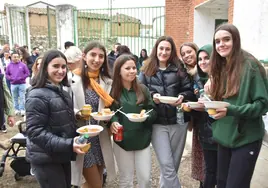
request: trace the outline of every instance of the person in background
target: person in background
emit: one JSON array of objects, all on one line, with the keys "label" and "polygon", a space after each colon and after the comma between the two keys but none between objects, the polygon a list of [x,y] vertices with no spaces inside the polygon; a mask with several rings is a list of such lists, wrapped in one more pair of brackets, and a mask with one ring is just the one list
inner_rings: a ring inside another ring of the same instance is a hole
[{"label": "person in background", "polygon": [[[76,69],[81,67],[82,53],[80,49],[78,47],[74,46],[70,46],[65,52],[64,55],[66,56],[67,60],[67,64],[68,70],[67,74],[68,78],[68,82],[69,82],[71,86],[72,83],[72,79],[74,75],[73,71]],[[66,87],[68,88],[64,88],[72,97],[73,95],[73,93],[70,88]]]},{"label": "person in background", "polygon": [[139,83],[136,77],[137,72],[135,58],[130,54],[124,54],[116,59],[114,67],[114,75],[117,79],[113,81],[111,95],[115,100],[115,101],[111,109],[115,111],[122,106],[122,111],[126,113],[135,113],[139,114],[143,110],[147,111],[153,109],[149,114],[149,116],[144,123],[131,122],[127,117],[120,113],[118,113],[112,117],[110,129],[112,133],[117,134],[118,130],[118,124],[122,125],[124,129],[123,137],[123,141],[119,142],[115,140],[114,151],[119,170],[119,188],[133,188],[133,183],[134,171],[136,171],[139,187],[143,188],[147,188],[151,187],[151,153],[150,146],[152,131],[152,125],[155,120],[157,115],[155,109],[154,111],[155,106],[149,92],[148,88],[142,84]]},{"label": "person in background", "polygon": [[146,49],[142,49],[140,53],[140,56],[138,62],[139,62],[139,66],[142,67],[143,66],[143,62],[148,59],[147,49],[146,51]]},{"label": "person in background", "polygon": [[67,74],[67,61],[63,53],[57,50],[50,50],[45,53],[42,61],[40,69],[37,75],[37,79],[33,80],[32,87],[28,90],[26,100],[26,122],[27,126],[26,130],[27,136],[26,158],[31,164],[32,171],[41,188],[71,188],[71,160],[75,160],[75,153],[81,154],[85,153],[80,149],[86,145],[82,144],[76,144],[75,140],[77,139],[76,134],[75,116],[74,116],[72,99],[70,97],[62,88],[64,86],[68,86]]},{"label": "person in background", "polygon": [[5,125],[6,120],[5,119],[5,115],[7,115],[7,124],[11,127],[13,127],[15,123],[14,115],[16,114],[14,112],[13,101],[5,79],[4,74],[1,73],[1,69],[0,71],[0,130],[4,133],[8,132],[7,131],[6,124]]},{"label": "person in background", "polygon": [[8,79],[10,81],[11,85],[11,90],[14,103],[15,113],[17,115],[21,114],[23,117],[25,114],[25,105],[24,107],[25,101],[26,83],[26,79],[29,75],[30,74],[28,69],[26,65],[20,61],[19,56],[19,54],[15,52],[14,51],[11,55],[11,63],[7,66],[6,71],[6,79]]},{"label": "person in background", "polygon": [[[80,164],[82,163],[84,179],[86,179],[86,183],[82,187],[98,188],[102,187],[103,181],[103,171],[106,166],[108,177],[107,175],[108,180],[113,180],[116,175],[114,156],[110,134],[107,128],[107,122],[91,119],[88,121],[83,119],[83,118],[79,112],[85,104],[92,105],[92,112],[101,112],[105,108],[109,108],[112,104],[114,100],[109,94],[112,86],[112,82],[108,70],[108,61],[105,47],[98,42],[90,42],[85,48],[82,57],[82,61],[81,68],[73,71],[74,75],[72,79],[71,89],[73,93],[74,108],[78,121],[78,125],[97,124],[103,126],[104,130],[97,136],[89,138],[88,142],[91,142],[91,148],[80,161],[77,161],[76,177],[79,173],[78,169]],[[81,177],[77,177],[73,179],[73,185],[76,185],[80,183]],[[81,172],[82,174],[82,167]]]},{"label": "person in background", "polygon": [[32,59],[28,52],[27,52],[25,48],[21,47],[19,47],[19,54],[21,57],[21,61],[26,64],[29,70],[30,74],[31,77],[32,71],[32,67],[34,63],[34,61],[32,61]]},{"label": "person in background", "polygon": [[[204,176],[204,163],[203,152],[199,139],[199,123],[203,124],[204,122],[197,116],[191,116],[191,120],[189,123],[189,130],[193,130],[192,143],[192,163],[191,168],[192,166],[192,172],[191,174],[192,178],[198,180],[200,183],[200,188],[203,188]],[[180,54],[182,58],[184,64],[188,73],[191,77],[192,83],[193,81],[194,92],[196,96],[199,96],[199,88],[202,88],[203,86],[200,80],[199,76],[197,72],[197,63],[198,65],[197,56],[198,48],[196,44],[191,42],[186,42],[188,43],[183,43],[180,48]]]},{"label": "person in background", "polygon": [[[1,58],[0,67],[0,69],[3,75],[4,74],[5,76],[6,67],[10,64],[11,60],[10,53],[9,51],[6,51],[3,53],[4,55],[5,56]],[[6,79],[7,85],[9,89],[10,93],[11,91],[10,81]]]},{"label": "person in background", "polygon": [[238,187],[249,188],[255,166],[261,147],[264,134],[264,123],[262,117],[268,110],[268,82],[264,68],[255,57],[241,48],[241,41],[238,29],[233,24],[223,24],[216,28],[213,38],[213,52],[210,60],[211,68],[210,72],[211,76],[211,84],[208,91],[214,101],[224,101],[230,104],[227,108],[216,109],[216,114],[212,117],[217,120],[212,124],[213,136],[218,145],[218,163],[217,188]]},{"label": "person in background", "polygon": [[69,47],[74,46],[75,46],[73,42],[67,41],[64,43],[64,47],[66,51]]},{"label": "person in background", "polygon": [[[147,86],[149,89],[154,101],[158,115],[154,125],[153,123],[152,142],[160,167],[160,188],[181,187],[177,173],[178,171],[185,144],[187,132],[187,127],[189,119],[183,117],[180,121],[177,118],[177,108],[184,100],[196,100],[190,79],[182,63],[179,59],[174,41],[170,36],[162,36],[156,41],[149,58],[144,65],[139,76],[140,82]],[[159,99],[159,95],[177,97],[178,99],[174,104],[168,104],[160,103]]]},{"label": "person in background", "polygon": [[34,47],[32,51],[32,53],[31,58],[33,62],[35,62],[37,57],[39,56],[39,48],[38,47]]},{"label": "person in background", "polygon": [[29,53],[29,50],[27,45],[23,45],[22,47]]},{"label": "person in background", "polygon": [[14,52],[19,53],[19,49],[20,45],[16,43],[15,42],[12,50],[12,52]]},{"label": "person in background", "polygon": [[33,66],[32,67],[32,79],[37,75],[40,69],[41,64],[43,56],[38,56],[40,57],[37,57]]},{"label": "person in background", "polygon": [[117,47],[121,45],[120,43],[115,43],[113,47],[113,49],[108,55],[108,61],[109,73],[111,77],[113,73],[113,69],[114,63],[116,59],[118,54]]},{"label": "person in background", "polygon": [[67,60],[67,64],[68,68],[71,72],[78,68],[82,67],[81,66],[80,62],[81,62],[82,57],[82,53],[80,49],[78,47],[74,46],[70,46],[65,52],[64,55],[66,56]]},{"label": "person in background", "polygon": [[9,43],[5,43],[0,51],[0,58],[3,58],[4,56],[5,51],[6,52],[10,52],[10,47]]}]

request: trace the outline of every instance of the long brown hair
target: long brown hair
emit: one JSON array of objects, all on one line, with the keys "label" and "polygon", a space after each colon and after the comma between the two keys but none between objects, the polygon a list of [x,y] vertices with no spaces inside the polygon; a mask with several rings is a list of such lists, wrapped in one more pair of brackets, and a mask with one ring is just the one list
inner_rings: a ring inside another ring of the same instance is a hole
[{"label": "long brown hair", "polygon": [[143,68],[142,66],[141,70],[146,76],[150,76],[154,75],[157,71],[158,70],[159,62],[157,56],[157,49],[160,42],[165,41],[169,42],[171,46],[171,54],[169,59],[168,60],[167,64],[171,64],[172,63],[176,65],[180,68],[182,67],[182,63],[179,59],[177,53],[176,46],[173,39],[171,37],[167,36],[161,36],[156,42],[149,57],[145,62]]},{"label": "long brown hair", "polygon": [[[97,48],[103,51],[104,53],[104,62],[100,68],[100,75],[102,78],[105,77],[110,78],[110,76],[108,72],[108,60],[106,50],[105,48],[100,42],[96,41],[92,41],[86,46],[83,52],[84,52],[84,55],[87,55],[88,52],[94,48]],[[90,84],[90,79],[88,75],[88,67],[86,62],[82,57],[81,70],[81,76],[84,89],[86,89]]]},{"label": "long brown hair", "polygon": [[[230,24],[223,24],[218,27],[214,34],[214,38],[217,31],[224,30],[228,32],[232,35],[233,45],[232,49],[228,58],[222,57],[217,53],[216,48],[215,39],[213,39],[213,49],[210,61],[211,68],[210,72],[211,76],[211,95],[214,100],[222,100],[223,98],[227,98],[236,95],[239,91],[240,85],[240,81],[241,77],[239,76],[242,72],[243,65],[244,61],[244,52],[241,48],[241,44],[240,35],[238,29],[234,25]],[[229,60],[227,64],[227,59]]]},{"label": "long brown hair", "polygon": [[[36,76],[39,70],[37,69],[38,63],[37,65],[38,60],[43,58],[43,56],[38,56],[35,61],[32,67],[32,72],[34,76]],[[40,64],[41,64],[41,63],[40,62]]]},{"label": "long brown hair", "polygon": [[21,51],[21,54],[19,55],[22,55],[22,61],[27,64],[28,62],[27,61],[30,56],[30,55],[26,50],[24,47],[19,47],[19,51]]},{"label": "long brown hair", "polygon": [[[131,60],[135,62],[135,66],[136,65],[136,61],[133,55],[127,54],[123,54],[117,58],[114,64],[114,72],[113,74],[115,79],[113,80],[112,87],[111,96],[118,102],[119,102],[121,95],[123,87],[121,76],[120,71],[121,73],[121,68],[127,61]],[[139,104],[145,101],[145,96],[143,92],[142,87],[137,80],[137,79],[138,78],[134,79],[132,83],[132,87],[136,94],[137,98],[137,103],[135,104]]]}]

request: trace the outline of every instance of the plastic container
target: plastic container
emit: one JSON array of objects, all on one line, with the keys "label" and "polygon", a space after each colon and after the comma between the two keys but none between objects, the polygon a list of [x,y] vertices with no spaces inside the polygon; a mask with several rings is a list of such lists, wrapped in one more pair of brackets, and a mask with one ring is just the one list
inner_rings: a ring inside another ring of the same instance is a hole
[{"label": "plastic container", "polygon": [[85,135],[81,135],[77,140],[76,138],[76,143],[80,145],[82,144],[86,144],[87,145],[83,147],[80,149],[84,152],[88,152],[88,151],[90,148],[91,144],[89,143],[87,143],[87,141],[89,137],[89,135],[87,134],[83,134]]}]

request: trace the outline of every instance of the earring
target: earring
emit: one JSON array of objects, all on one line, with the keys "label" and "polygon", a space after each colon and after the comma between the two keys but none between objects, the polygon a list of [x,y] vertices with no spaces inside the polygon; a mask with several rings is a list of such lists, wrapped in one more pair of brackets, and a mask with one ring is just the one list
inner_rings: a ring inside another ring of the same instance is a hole
[{"label": "earring", "polygon": [[86,68],[89,66],[85,65],[85,69]]}]

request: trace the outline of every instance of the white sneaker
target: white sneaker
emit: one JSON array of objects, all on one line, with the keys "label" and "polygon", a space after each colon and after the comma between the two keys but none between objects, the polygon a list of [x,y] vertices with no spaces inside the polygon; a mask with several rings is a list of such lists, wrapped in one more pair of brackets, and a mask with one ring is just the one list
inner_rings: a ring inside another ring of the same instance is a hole
[{"label": "white sneaker", "polygon": [[19,110],[15,110],[15,115],[19,116],[20,115],[20,111]]},{"label": "white sneaker", "polygon": [[20,111],[21,116],[25,116],[25,111],[23,110]]}]

